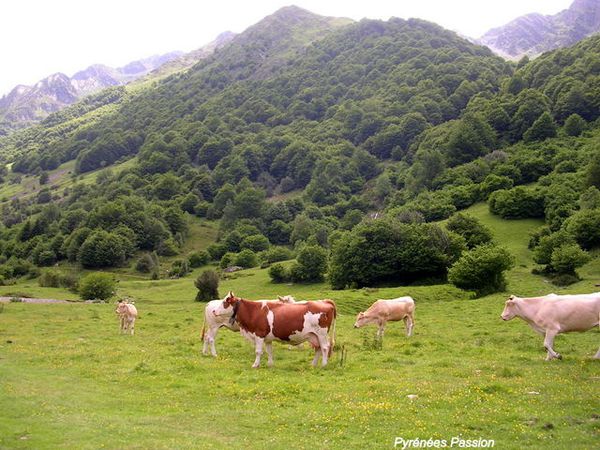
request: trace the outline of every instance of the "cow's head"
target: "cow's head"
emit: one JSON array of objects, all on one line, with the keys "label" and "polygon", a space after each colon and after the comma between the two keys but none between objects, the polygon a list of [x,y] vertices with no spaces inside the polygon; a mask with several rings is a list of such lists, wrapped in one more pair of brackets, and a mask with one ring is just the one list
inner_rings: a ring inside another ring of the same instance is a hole
[{"label": "cow's head", "polygon": [[511,295],[505,303],[504,309],[501,315],[501,318],[506,321],[510,320],[517,315],[517,297]]},{"label": "cow's head", "polygon": [[229,291],[227,295],[223,300],[218,310],[214,313],[218,315],[222,315],[231,314],[230,322],[232,325],[235,321],[239,304],[241,299],[235,296],[232,291]]},{"label": "cow's head", "polygon": [[287,296],[278,296],[278,300],[283,303],[295,303],[295,299],[294,297],[290,295],[285,295]]},{"label": "cow's head", "polygon": [[115,312],[115,313],[120,315],[126,313],[127,309],[127,301],[120,299],[122,300],[118,300],[117,305]]},{"label": "cow's head", "polygon": [[368,324],[372,322],[373,320],[363,312],[359,312],[356,319],[354,326],[354,328],[359,328]]}]

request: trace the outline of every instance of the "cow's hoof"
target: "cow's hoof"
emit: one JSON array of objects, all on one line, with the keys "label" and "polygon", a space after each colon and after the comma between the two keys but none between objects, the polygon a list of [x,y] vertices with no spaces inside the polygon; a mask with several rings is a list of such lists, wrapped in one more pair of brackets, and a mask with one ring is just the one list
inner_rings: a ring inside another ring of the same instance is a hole
[{"label": "cow's hoof", "polygon": [[560,360],[562,360],[562,355],[557,353],[556,358]]}]

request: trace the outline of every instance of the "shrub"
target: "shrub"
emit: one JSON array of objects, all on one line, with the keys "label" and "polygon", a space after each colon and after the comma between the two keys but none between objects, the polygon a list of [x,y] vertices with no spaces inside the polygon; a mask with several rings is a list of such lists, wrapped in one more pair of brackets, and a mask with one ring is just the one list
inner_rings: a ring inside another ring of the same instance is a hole
[{"label": "shrub", "polygon": [[591,258],[589,254],[581,249],[577,244],[566,244],[557,248],[552,252],[550,264],[554,271],[560,274],[567,274],[576,275],[575,269],[582,266],[591,260]]},{"label": "shrub", "polygon": [[514,266],[514,258],[506,249],[489,244],[485,244],[463,253],[459,260],[448,270],[448,280],[456,286],[463,289],[475,291],[478,296],[482,296],[495,292],[504,290],[506,286],[505,272]]},{"label": "shrub", "polygon": [[324,273],[327,267],[327,254],[326,250],[319,246],[306,246],[298,253],[297,262],[290,268],[290,277],[293,282],[318,282],[323,281]]},{"label": "shrub", "polygon": [[293,252],[289,249],[285,247],[274,246],[267,250],[259,254],[259,260],[263,262],[270,263],[289,260],[293,258],[294,256]]},{"label": "shrub", "polygon": [[198,290],[195,300],[198,301],[208,301],[219,298],[218,288],[219,284],[219,276],[217,272],[213,270],[206,270],[200,274],[194,282],[195,286]]},{"label": "shrub", "polygon": [[264,236],[259,234],[260,235],[254,235],[248,236],[243,239],[240,244],[240,249],[248,249],[254,252],[264,251],[268,249],[270,245],[268,238]]},{"label": "shrub", "polygon": [[289,273],[285,267],[281,264],[273,264],[269,269],[268,273],[273,283],[281,283],[289,281],[289,277],[290,277]]},{"label": "shrub", "polygon": [[507,190],[512,188],[514,183],[512,179],[506,176],[502,176],[495,174],[489,174],[480,185],[480,191],[482,198],[487,199],[492,192],[503,189]]},{"label": "shrub", "polygon": [[189,255],[188,259],[190,267],[197,268],[207,264],[210,260],[210,256],[208,252],[204,250],[200,250],[202,251],[195,252]]},{"label": "shrub", "polygon": [[564,126],[564,130],[568,136],[579,136],[585,129],[587,124],[585,120],[581,116],[577,114],[571,114],[566,120]]},{"label": "shrub", "polygon": [[562,273],[564,274],[559,274],[550,277],[551,282],[555,285],[561,287],[568,286],[575,283],[579,281],[579,278],[575,275],[570,274],[566,274]]},{"label": "shrub", "polygon": [[253,251],[248,249],[245,249],[236,255],[235,260],[235,265],[240,266],[244,268],[250,268],[258,266],[258,260],[256,255]]},{"label": "shrub", "polygon": [[60,272],[53,270],[44,270],[38,280],[39,286],[44,287],[53,287],[55,288],[60,287]]},{"label": "shrub", "polygon": [[372,285],[379,282],[398,281],[411,281],[418,278],[445,275],[447,269],[459,256],[466,246],[463,238],[455,233],[445,231],[436,224],[406,224],[393,219],[385,218],[359,224],[352,231],[337,235],[332,245],[329,273],[329,279],[334,289],[342,289],[346,286],[355,285],[359,287]]},{"label": "shrub", "polygon": [[126,248],[129,244],[126,238],[120,235],[102,230],[97,230],[90,234],[80,247],[78,254],[78,261],[85,267],[108,267],[122,265],[127,257]]},{"label": "shrub", "polygon": [[173,256],[179,254],[179,249],[176,242],[173,238],[169,238],[160,243],[156,251],[158,255],[165,256]]},{"label": "shrub", "polygon": [[465,214],[459,213],[451,217],[446,224],[447,229],[462,236],[465,240],[468,248],[471,249],[479,245],[491,242],[492,240],[492,233],[490,229],[484,225],[475,217]]},{"label": "shrub", "polygon": [[561,231],[546,235],[540,237],[537,245],[534,249],[533,258],[536,263],[541,264],[550,265],[553,251],[562,245],[569,244],[574,244],[575,242],[572,236],[564,231]]},{"label": "shrub", "polygon": [[100,300],[105,300],[114,295],[116,283],[111,274],[103,273],[91,273],[82,279],[79,286],[79,293],[82,299],[87,300],[99,299]]},{"label": "shrub", "polygon": [[236,258],[236,254],[231,252],[226,252],[222,257],[220,261],[219,266],[222,270],[234,264],[235,258]]},{"label": "shrub", "polygon": [[490,212],[500,216],[505,219],[530,218],[544,217],[544,193],[538,190],[520,186],[509,190],[499,190],[492,193],[489,197],[488,201]]},{"label": "shrub", "polygon": [[591,210],[583,210],[576,213],[564,222],[564,227],[569,234],[571,234],[580,246],[585,249],[590,249],[600,245],[600,209],[595,209]]},{"label": "shrub", "polygon": [[137,261],[135,267],[136,271],[143,273],[151,273],[155,267],[155,263],[152,257],[149,253],[144,253]]},{"label": "shrub", "polygon": [[172,264],[169,274],[172,277],[183,277],[191,271],[188,260],[175,260]]},{"label": "shrub", "polygon": [[207,250],[210,256],[211,260],[215,261],[219,261],[224,256],[227,251],[227,246],[222,243],[215,243],[208,246]]}]

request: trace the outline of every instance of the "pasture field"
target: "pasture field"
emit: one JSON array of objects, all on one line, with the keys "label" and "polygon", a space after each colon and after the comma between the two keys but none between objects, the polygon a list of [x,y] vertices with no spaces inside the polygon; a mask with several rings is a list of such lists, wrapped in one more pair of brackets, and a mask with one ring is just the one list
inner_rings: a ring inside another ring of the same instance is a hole
[{"label": "pasture field", "polygon": [[[499,318],[507,292],[477,299],[449,285],[412,286],[333,291],[326,285],[277,285],[269,283],[266,270],[255,269],[238,273],[220,284],[221,294],[230,289],[247,299],[273,298],[278,294],[291,294],[300,299],[334,298],[338,306],[337,349],[327,368],[311,368],[312,350],[306,348],[288,349],[286,345],[274,345],[275,365],[252,369],[253,349],[239,334],[221,330],[217,338],[218,358],[200,356],[203,304],[193,302],[195,273],[185,279],[152,281],[133,277],[121,277],[118,294],[133,296],[140,313],[135,336],[120,336],[113,304],[0,304],[0,448],[17,449],[96,448],[183,449],[191,448],[300,449],[393,449],[395,437],[429,439],[494,439],[496,448],[593,449],[600,444],[600,361],[591,359],[600,344],[598,331],[558,336],[555,347],[565,359],[545,363],[542,339],[518,318],[506,323]],[[523,295],[563,291],[530,274],[532,263],[525,247],[530,229],[539,225],[537,221],[499,221],[479,204],[469,211],[492,227],[498,239],[517,256],[517,265],[509,275],[510,292]],[[377,298],[412,295],[416,304],[414,337],[405,337],[403,323],[389,323],[382,347],[374,343],[375,328],[352,329],[355,315]],[[584,280],[570,287],[568,292],[590,292],[600,273],[598,258],[579,271]],[[75,298],[67,291],[38,287],[31,281],[5,288],[53,298]]]}]

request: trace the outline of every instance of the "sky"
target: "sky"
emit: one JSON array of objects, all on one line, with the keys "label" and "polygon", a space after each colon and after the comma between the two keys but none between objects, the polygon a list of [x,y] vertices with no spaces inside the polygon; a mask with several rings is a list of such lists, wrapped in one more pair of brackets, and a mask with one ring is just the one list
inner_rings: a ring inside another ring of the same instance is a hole
[{"label": "sky", "polygon": [[1,44],[0,97],[19,84],[31,85],[53,73],[62,72],[69,76],[96,63],[119,67],[135,60],[172,51],[189,51],[202,47],[224,31],[240,32],[282,7],[292,4],[322,15],[351,18],[355,20],[366,18],[386,20],[393,16],[403,18],[416,17],[432,21],[467,36],[479,37],[489,29],[502,25],[519,16],[533,12],[551,15],[569,7],[573,0],[295,0],[63,0],[0,0],[0,40]]}]

